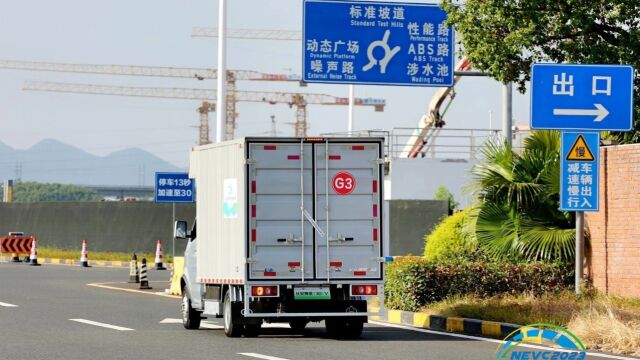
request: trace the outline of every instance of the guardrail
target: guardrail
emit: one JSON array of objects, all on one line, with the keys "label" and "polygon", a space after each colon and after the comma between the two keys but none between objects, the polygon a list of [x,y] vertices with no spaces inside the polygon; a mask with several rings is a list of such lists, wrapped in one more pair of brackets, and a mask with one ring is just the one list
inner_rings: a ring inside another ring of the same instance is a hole
[{"label": "guardrail", "polygon": [[[481,157],[481,148],[486,140],[500,136],[500,130],[492,129],[446,128],[431,128],[427,136],[423,139],[424,144],[418,152],[417,157],[426,158],[450,158],[477,159]],[[414,128],[395,128],[390,131],[377,129],[335,133],[326,133],[321,136],[385,137],[385,155],[386,159],[406,158],[411,151],[412,146],[406,144],[416,141],[416,136],[420,133],[420,129]]]}]

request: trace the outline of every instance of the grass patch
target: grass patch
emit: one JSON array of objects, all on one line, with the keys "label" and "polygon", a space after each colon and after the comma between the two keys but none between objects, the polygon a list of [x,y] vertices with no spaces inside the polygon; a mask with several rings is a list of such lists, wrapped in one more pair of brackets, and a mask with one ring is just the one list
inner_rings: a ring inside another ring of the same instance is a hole
[{"label": "grass patch", "polygon": [[423,307],[421,311],[431,314],[472,318],[525,325],[540,322],[552,323],[566,328],[580,338],[589,349],[604,351],[627,355],[640,355],[640,299],[629,299],[593,294],[578,297],[571,292],[566,291],[556,294],[549,294],[538,297],[527,295],[512,295],[496,296],[484,299],[473,296],[466,296],[451,298]]},{"label": "grass patch", "polygon": [[[44,258],[69,259],[80,260],[80,251],[65,250],[56,248],[42,247],[38,247],[38,256]],[[132,255],[131,253],[111,252],[93,252],[89,251],[88,256],[89,261],[95,260],[114,261],[130,261]],[[153,263],[155,259],[155,253],[136,253],[139,262],[142,258],[146,258],[148,263]],[[172,256],[164,256],[163,261],[167,263],[172,263]]]}]

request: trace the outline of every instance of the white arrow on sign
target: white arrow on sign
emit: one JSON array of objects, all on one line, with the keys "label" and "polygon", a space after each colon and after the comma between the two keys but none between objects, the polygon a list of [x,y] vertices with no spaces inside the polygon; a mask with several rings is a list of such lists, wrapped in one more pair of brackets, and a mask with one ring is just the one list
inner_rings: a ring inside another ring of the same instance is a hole
[{"label": "white arrow on sign", "polygon": [[599,122],[609,115],[608,111],[603,105],[599,104],[593,104],[596,108],[595,110],[585,109],[553,109],[553,114],[556,115],[581,116],[596,116],[593,122]]}]

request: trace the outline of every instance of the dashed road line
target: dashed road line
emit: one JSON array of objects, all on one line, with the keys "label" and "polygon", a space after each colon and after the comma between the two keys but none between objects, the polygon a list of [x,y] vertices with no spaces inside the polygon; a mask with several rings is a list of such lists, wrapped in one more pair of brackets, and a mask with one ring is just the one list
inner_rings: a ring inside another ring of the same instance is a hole
[{"label": "dashed road line", "polygon": [[251,357],[259,359],[270,360],[289,360],[289,359],[278,357],[260,354],[254,353],[237,353],[240,355]]},{"label": "dashed road line", "polygon": [[0,306],[5,307],[18,307],[18,305],[11,304],[2,302],[0,302]]},{"label": "dashed road line", "polygon": [[120,331],[134,331],[134,329],[118,326],[99,322],[83,319],[68,319],[71,321],[82,323],[95,326],[107,328]]}]

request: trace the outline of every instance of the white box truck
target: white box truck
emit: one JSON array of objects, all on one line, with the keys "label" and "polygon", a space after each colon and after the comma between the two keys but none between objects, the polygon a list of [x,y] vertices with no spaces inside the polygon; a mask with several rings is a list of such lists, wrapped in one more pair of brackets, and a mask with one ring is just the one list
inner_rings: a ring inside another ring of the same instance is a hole
[{"label": "white box truck", "polygon": [[184,220],[176,222],[176,238],[187,238],[184,273],[181,284],[183,325],[189,329],[198,328],[204,316],[224,317],[224,331],[227,336],[257,336],[264,322],[287,322],[294,330],[302,331],[310,321],[325,321],[327,331],[331,336],[343,338],[358,338],[367,319],[367,298],[382,293],[384,274],[382,193],[383,175],[383,138],[246,138],[192,148],[189,175],[196,183],[196,220],[190,233]]}]

